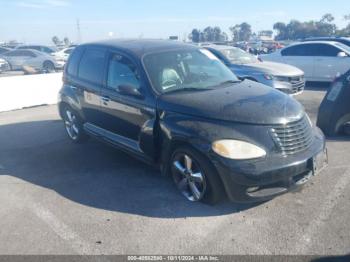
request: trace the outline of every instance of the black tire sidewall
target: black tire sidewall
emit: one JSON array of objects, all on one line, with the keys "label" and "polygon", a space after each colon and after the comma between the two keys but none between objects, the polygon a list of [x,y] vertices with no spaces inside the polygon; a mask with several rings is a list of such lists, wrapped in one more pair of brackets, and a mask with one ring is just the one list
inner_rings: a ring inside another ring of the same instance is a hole
[{"label": "black tire sidewall", "polygon": [[55,71],[55,67],[53,62],[49,61],[45,61],[43,64],[43,69],[47,71],[49,73],[53,72]]}]

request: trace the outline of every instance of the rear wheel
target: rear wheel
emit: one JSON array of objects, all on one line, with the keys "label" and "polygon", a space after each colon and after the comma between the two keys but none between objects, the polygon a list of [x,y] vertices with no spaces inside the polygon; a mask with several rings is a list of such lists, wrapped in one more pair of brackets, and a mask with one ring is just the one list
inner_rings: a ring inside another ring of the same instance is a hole
[{"label": "rear wheel", "polygon": [[43,70],[48,73],[50,73],[55,72],[55,68],[54,64],[50,61],[45,61],[43,65]]},{"label": "rear wheel", "polygon": [[198,153],[190,147],[180,147],[173,152],[170,165],[172,177],[179,191],[190,201],[196,202],[199,201],[209,204],[215,204],[221,200],[224,194],[224,190],[220,179],[216,171],[204,156]]},{"label": "rear wheel", "polygon": [[81,143],[85,141],[88,137],[84,131],[81,119],[79,117],[69,106],[67,106],[63,108],[63,117],[65,129],[71,141],[75,143]]}]

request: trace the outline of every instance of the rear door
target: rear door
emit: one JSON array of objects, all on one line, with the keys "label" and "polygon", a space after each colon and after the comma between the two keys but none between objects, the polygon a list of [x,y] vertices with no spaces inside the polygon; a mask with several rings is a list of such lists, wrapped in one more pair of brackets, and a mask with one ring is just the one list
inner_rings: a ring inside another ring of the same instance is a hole
[{"label": "rear door", "polygon": [[6,58],[10,63],[12,69],[15,70],[22,69],[26,62],[30,57],[27,52],[26,50],[15,50],[13,51],[8,53]]},{"label": "rear door", "polygon": [[281,62],[295,66],[303,71],[304,71],[306,80],[309,81],[313,81],[314,79],[315,58],[312,53],[313,45],[314,44],[300,44],[298,45],[294,45],[286,48],[281,51],[282,60]]},{"label": "rear door", "polygon": [[27,66],[34,69],[42,69],[44,60],[43,59],[43,58],[39,56],[32,51],[28,50],[22,50],[24,59],[23,62],[23,66]]},{"label": "rear door", "polygon": [[77,49],[68,65],[67,71],[68,79],[66,81],[71,88],[78,100],[77,103],[80,107],[86,122],[96,125],[100,125],[100,98],[102,85],[105,72],[106,54],[106,49],[99,47],[86,47]]}]

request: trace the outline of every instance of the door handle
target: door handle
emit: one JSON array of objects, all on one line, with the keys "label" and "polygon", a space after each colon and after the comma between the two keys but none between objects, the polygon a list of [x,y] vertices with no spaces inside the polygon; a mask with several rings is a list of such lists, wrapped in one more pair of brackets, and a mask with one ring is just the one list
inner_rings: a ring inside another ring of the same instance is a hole
[{"label": "door handle", "polygon": [[102,96],[101,98],[103,105],[108,106],[108,102],[110,102],[110,98],[106,96]]},{"label": "door handle", "polygon": [[102,96],[101,98],[103,102],[109,102],[110,100],[110,98],[106,96]]}]

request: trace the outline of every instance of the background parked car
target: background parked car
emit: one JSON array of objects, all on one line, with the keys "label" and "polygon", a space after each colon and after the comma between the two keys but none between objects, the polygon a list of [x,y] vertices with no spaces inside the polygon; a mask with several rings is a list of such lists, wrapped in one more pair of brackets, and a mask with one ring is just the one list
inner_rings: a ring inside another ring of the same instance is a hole
[{"label": "background parked car", "polygon": [[19,46],[15,49],[30,49],[35,50],[48,54],[52,55],[54,53],[58,51],[56,48],[52,47],[50,47],[42,45],[22,45],[20,46]]},{"label": "background parked car", "polygon": [[337,42],[327,41],[311,41],[309,42],[303,42],[292,45],[274,53],[261,56],[264,61],[271,61],[284,63],[296,66],[297,67],[304,71],[305,75],[306,81],[332,82],[339,74],[343,74],[349,70],[350,66],[350,47]]},{"label": "background parked car", "polygon": [[346,45],[350,47],[350,38],[344,37],[316,37],[312,38],[308,38],[303,41],[332,41],[341,43]]},{"label": "background parked car", "polygon": [[10,51],[11,49],[3,47],[0,47],[0,54],[2,54]]},{"label": "background parked car", "polygon": [[223,62],[241,79],[249,79],[275,88],[288,94],[296,94],[302,92],[305,86],[304,73],[299,69],[293,66],[278,63],[268,62],[262,62],[254,56],[238,48],[227,46],[221,46],[212,45],[204,47],[209,50],[219,58]]},{"label": "background parked car", "polygon": [[332,86],[327,93],[319,109],[317,124],[323,131],[326,135],[332,136],[336,135],[340,133],[345,133],[350,134],[350,105],[349,101],[350,97],[350,69],[348,72],[335,80]]},{"label": "background parked car", "polygon": [[58,69],[63,68],[64,64],[57,61],[51,56],[45,53],[40,52],[35,50],[29,50],[31,49],[25,50],[16,49],[3,54],[0,56],[5,59],[10,65],[11,70],[23,70],[24,67],[28,67],[32,68],[37,71],[41,71],[52,72]]},{"label": "background parked car", "polygon": [[63,61],[65,62],[67,61],[69,56],[72,52],[74,49],[74,47],[68,47],[70,48],[65,48],[52,54],[55,58],[55,59],[59,61]]},{"label": "background parked car", "polygon": [[0,73],[5,72],[3,71],[7,71],[11,68],[10,67],[7,61],[1,58],[0,59]]}]

